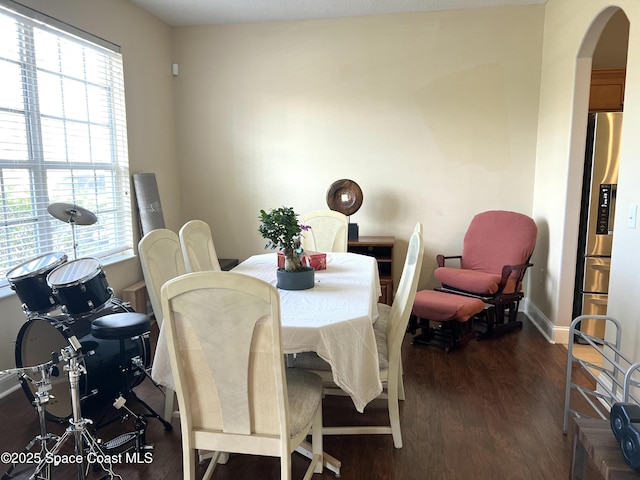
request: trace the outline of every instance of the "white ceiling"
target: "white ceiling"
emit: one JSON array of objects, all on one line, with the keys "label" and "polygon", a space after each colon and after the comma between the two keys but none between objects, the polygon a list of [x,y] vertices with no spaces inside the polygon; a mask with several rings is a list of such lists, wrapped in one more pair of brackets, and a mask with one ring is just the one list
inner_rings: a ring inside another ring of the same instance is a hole
[{"label": "white ceiling", "polygon": [[415,12],[472,8],[544,4],[547,0],[129,0],[133,3],[156,16],[171,26],[183,26],[230,23],[244,23],[342,17]]}]

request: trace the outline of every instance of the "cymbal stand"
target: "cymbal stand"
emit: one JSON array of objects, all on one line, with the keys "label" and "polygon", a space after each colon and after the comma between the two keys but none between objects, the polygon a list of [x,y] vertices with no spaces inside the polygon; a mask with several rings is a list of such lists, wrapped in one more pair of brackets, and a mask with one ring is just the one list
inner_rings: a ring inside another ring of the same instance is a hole
[{"label": "cymbal stand", "polygon": [[[37,444],[41,445],[38,456],[32,458],[45,458],[49,452],[48,443],[55,442],[60,438],[56,435],[51,433],[47,433],[45,412],[46,406],[51,398],[55,398],[49,392],[51,388],[50,376],[56,362],[52,361],[32,367],[19,368],[1,371],[0,375],[15,373],[19,374],[21,384],[29,381],[37,387],[37,391],[34,394],[33,404],[38,412],[40,430],[40,434],[33,438],[25,448],[22,453],[31,453],[31,449]],[[51,475],[50,469],[50,465],[47,464],[42,474],[37,477],[38,479],[49,480]],[[25,373],[26,371],[40,372],[41,376],[41,380],[34,380]],[[18,464],[13,463],[2,478],[12,478],[12,473]]]},{"label": "cymbal stand", "polygon": [[71,225],[72,233],[73,250],[74,254],[74,260],[77,259],[77,247],[76,234],[75,230],[76,224],[74,217],[75,211],[72,210],[68,223]]},{"label": "cymbal stand", "polygon": [[[86,368],[77,360],[81,355],[81,344],[74,335],[69,339],[70,345],[61,350],[63,359],[69,363],[63,368],[68,373],[72,406],[72,418],[65,432],[57,441],[48,455],[39,462],[34,473],[29,480],[37,479],[43,469],[49,468],[50,464],[65,442],[70,438],[74,439],[74,450],[75,458],[83,458],[77,464],[77,480],[85,480],[90,463],[88,459],[92,458],[97,460],[96,463],[107,473],[101,478],[123,480],[121,476],[114,473],[108,456],[104,454],[98,442],[90,433],[87,425],[93,423],[90,419],[81,418],[79,383],[80,374],[86,374]],[[85,443],[88,448],[85,453]]]}]

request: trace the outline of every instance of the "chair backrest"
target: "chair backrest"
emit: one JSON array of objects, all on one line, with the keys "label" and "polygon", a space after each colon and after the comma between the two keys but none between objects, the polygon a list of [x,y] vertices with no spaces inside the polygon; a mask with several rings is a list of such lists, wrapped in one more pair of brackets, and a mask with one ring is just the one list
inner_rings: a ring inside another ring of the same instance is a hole
[{"label": "chair backrest", "polygon": [[161,287],[165,282],[178,276],[186,273],[182,251],[178,236],[175,232],[167,229],[157,229],[145,234],[138,244],[138,251],[147,290],[158,326],[162,326],[163,316],[161,301]]},{"label": "chair backrest", "polygon": [[183,225],[179,232],[179,237],[184,259],[185,267],[187,272],[208,271],[220,271],[221,269],[213,241],[210,227],[206,222],[199,220],[191,220]]},{"label": "chair backrest", "polygon": [[[474,216],[468,228],[464,238],[461,262],[461,268],[481,271],[489,273],[501,274],[504,265],[520,265],[528,262],[533,252],[536,243],[537,233],[537,227],[532,218],[516,212],[496,210],[481,213]],[[516,277],[522,272],[514,271],[511,276]]]},{"label": "chair backrest", "polygon": [[284,372],[284,358],[281,341],[279,296],[276,288],[262,280],[234,272],[209,272],[191,273],[167,282],[162,288],[162,299],[169,356],[181,413],[182,436],[198,437],[196,431],[207,437],[207,449],[224,451],[225,436],[233,436],[234,451],[256,452],[255,446],[261,442],[273,444],[274,439],[281,439],[284,453],[289,437],[287,387]]},{"label": "chair backrest", "polygon": [[424,256],[424,243],[422,231],[422,224],[417,223],[409,241],[408,248],[399,284],[392,304],[388,322],[386,328],[389,364],[390,372],[399,361],[402,343],[407,327],[415,298]]},{"label": "chair backrest", "polygon": [[304,250],[322,252],[346,252],[348,239],[348,220],[347,216],[339,212],[331,210],[318,210],[303,214],[300,218],[300,224],[311,226],[311,229],[303,232],[302,246]]}]

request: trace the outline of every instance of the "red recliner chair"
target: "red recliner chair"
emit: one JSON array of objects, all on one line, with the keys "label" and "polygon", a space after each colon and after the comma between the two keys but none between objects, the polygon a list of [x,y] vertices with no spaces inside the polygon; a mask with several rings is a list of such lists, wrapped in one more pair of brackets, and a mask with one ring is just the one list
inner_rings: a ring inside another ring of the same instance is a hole
[{"label": "red recliner chair", "polygon": [[[433,273],[442,286],[436,290],[478,298],[493,306],[487,317],[485,330],[478,333],[482,336],[490,336],[523,326],[517,319],[518,303],[523,297],[522,282],[527,268],[533,265],[529,262],[535,246],[537,234],[537,227],[533,219],[525,215],[509,211],[494,210],[477,214],[472,220],[464,237],[462,255],[450,256],[436,255],[438,267]],[[459,260],[459,268],[445,266],[446,261]]]}]

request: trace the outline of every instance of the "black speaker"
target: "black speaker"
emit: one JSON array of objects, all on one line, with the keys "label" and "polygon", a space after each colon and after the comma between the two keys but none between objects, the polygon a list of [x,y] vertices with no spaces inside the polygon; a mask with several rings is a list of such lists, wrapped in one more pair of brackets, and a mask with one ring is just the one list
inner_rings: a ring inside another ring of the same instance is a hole
[{"label": "black speaker", "polygon": [[616,440],[620,441],[625,428],[632,423],[640,423],[640,406],[635,404],[618,402],[613,405],[610,412],[610,424]]},{"label": "black speaker", "polygon": [[358,240],[359,236],[359,227],[357,223],[348,223],[348,240]]},{"label": "black speaker", "polygon": [[635,470],[640,469],[640,425],[631,423],[624,428],[620,441],[620,445],[624,459],[631,468]]}]

